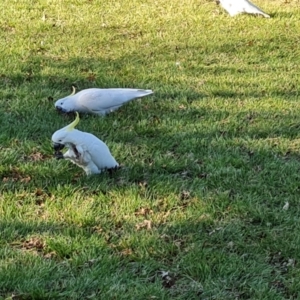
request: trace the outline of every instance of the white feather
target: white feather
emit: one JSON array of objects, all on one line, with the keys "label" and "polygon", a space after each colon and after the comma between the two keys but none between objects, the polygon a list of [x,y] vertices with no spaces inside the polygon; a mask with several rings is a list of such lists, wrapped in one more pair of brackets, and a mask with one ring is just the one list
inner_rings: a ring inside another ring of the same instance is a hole
[{"label": "white feather", "polygon": [[270,16],[264,12],[258,7],[252,3],[248,0],[219,0],[221,6],[228,12],[230,16],[234,16],[241,13],[256,14],[262,15],[267,18],[271,17]]},{"label": "white feather", "polygon": [[108,147],[105,143],[92,134],[84,132],[74,129],[70,131],[66,130],[66,127],[57,131],[52,135],[52,139],[53,143],[61,144],[67,147],[68,151],[62,157],[71,161],[80,167],[84,169],[87,175],[95,174],[99,174],[102,170],[114,168],[119,166],[114,157],[112,156]]},{"label": "white feather", "polygon": [[137,98],[141,98],[153,94],[152,90],[133,89],[125,88],[113,88],[109,89],[89,88],[91,89],[86,89],[79,92],[74,95],[71,95],[56,101],[55,106],[57,109],[63,112],[67,112],[76,111],[84,113],[92,113],[100,115],[105,115],[116,110],[126,103]]}]

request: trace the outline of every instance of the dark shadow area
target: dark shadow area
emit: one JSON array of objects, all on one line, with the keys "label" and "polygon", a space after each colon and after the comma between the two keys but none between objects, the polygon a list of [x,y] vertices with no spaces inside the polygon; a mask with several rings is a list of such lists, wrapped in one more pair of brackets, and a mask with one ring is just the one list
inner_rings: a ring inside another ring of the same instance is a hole
[{"label": "dark shadow area", "polygon": [[[114,205],[112,193],[119,189],[120,194],[131,191],[133,196],[144,200],[142,209],[154,212],[140,216],[134,211],[135,219],[129,220],[122,216],[114,219],[109,215],[100,220],[84,218],[80,225],[71,221],[52,222],[34,221],[5,220],[0,221],[3,250],[1,256],[9,255],[11,259],[0,273],[1,296],[5,297],[17,291],[36,299],[56,298],[85,299],[101,297],[112,299],[127,293],[127,289],[141,284],[145,289],[136,288],[137,299],[143,299],[163,289],[163,294],[173,299],[182,294],[187,300],[214,297],[214,289],[208,282],[215,282],[219,290],[226,289],[228,299],[259,299],[252,287],[257,285],[263,271],[267,269],[263,283],[275,288],[273,281],[274,274],[281,274],[280,283],[293,271],[281,273],[289,259],[300,260],[293,234],[297,231],[297,217],[287,218],[282,209],[287,200],[295,217],[298,205],[300,160],[298,150],[280,145],[279,139],[296,140],[298,136],[298,111],[281,111],[277,108],[261,108],[259,104],[264,99],[273,97],[286,101],[296,101],[299,91],[296,78],[290,85],[277,78],[275,85],[265,88],[260,75],[270,72],[278,74],[284,71],[281,64],[273,64],[272,59],[287,55],[280,50],[280,43],[292,43],[283,36],[277,39],[232,42],[207,48],[189,45],[162,45],[153,50],[137,50],[114,59],[88,58],[52,59],[48,57],[45,49],[38,49],[13,74],[5,73],[0,75],[1,101],[0,136],[1,152],[5,153],[0,170],[1,190],[3,194],[27,192],[38,208],[49,202],[52,196],[64,206],[64,198],[77,195],[81,200],[92,198],[99,205]],[[71,122],[73,116],[58,115],[54,108],[54,101],[69,94],[73,85],[79,90],[92,87],[125,87],[154,89],[155,95],[130,103],[104,118],[82,115],[78,129],[93,133],[111,146],[115,157],[124,167],[111,176],[107,173],[96,176],[86,177],[83,171],[69,162],[54,161],[50,138],[53,132]],[[252,48],[261,53],[267,43],[274,57],[258,56],[248,62],[248,67],[232,66],[231,59]],[[175,60],[192,51],[199,51],[201,55],[193,59],[186,59],[179,68]],[[279,294],[285,297],[296,297],[296,292],[285,282]],[[233,75],[249,78],[249,82],[224,80]],[[32,236],[47,240],[45,246],[28,241]],[[257,101],[257,107],[242,109],[243,101]],[[30,282],[28,290],[18,291],[18,282]],[[187,217],[175,222],[172,216],[180,210]],[[209,98],[219,99],[220,107],[209,106]],[[151,231],[139,224],[145,220],[152,222]],[[145,69],[144,76],[135,76],[135,70]],[[38,263],[32,265],[32,251],[38,258]],[[34,160],[31,153],[40,153],[42,158]],[[52,75],[44,75],[45,67],[51,68]],[[205,81],[206,75],[212,75],[215,80]],[[67,294],[69,287],[79,295]],[[262,62],[269,65],[267,69],[260,69]],[[112,291],[119,281],[123,287]],[[196,78],[205,83],[188,82]],[[43,278],[42,284],[31,278]],[[173,206],[167,202],[170,197],[174,200]],[[226,265],[228,256],[234,263]],[[280,252],[279,262],[273,262]],[[161,59],[162,66],[157,65],[157,59]],[[15,254],[24,251],[24,257]],[[242,107],[233,111],[236,104]],[[129,60],[132,68],[127,68]]]}]

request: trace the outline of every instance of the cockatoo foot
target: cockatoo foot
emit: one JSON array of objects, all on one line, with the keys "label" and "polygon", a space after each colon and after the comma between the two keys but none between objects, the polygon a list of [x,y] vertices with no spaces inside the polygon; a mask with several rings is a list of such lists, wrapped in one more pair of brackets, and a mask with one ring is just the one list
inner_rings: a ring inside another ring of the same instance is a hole
[{"label": "cockatoo foot", "polygon": [[64,159],[64,156],[62,152],[58,151],[57,150],[54,154],[54,156],[57,160]]}]

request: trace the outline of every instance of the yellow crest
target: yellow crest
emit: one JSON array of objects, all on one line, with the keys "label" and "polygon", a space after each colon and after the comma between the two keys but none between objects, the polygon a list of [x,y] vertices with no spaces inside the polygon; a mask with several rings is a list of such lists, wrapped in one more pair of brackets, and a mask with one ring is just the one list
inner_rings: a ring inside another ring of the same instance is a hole
[{"label": "yellow crest", "polygon": [[72,96],[75,94],[76,90],[75,86],[72,85],[72,93],[69,95]]},{"label": "yellow crest", "polygon": [[80,120],[78,112],[76,112],[76,117],[74,121],[66,127],[66,130],[69,131],[73,130],[77,124],[78,124]]}]

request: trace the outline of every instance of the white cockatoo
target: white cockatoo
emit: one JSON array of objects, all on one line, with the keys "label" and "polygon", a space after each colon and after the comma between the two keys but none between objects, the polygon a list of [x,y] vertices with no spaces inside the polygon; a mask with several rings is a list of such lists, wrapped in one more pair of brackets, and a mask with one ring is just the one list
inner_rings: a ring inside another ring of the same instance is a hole
[{"label": "white cockatoo", "polygon": [[[72,123],[65,127],[56,131],[52,136],[53,147],[55,151],[55,157],[58,159],[68,159],[80,167],[83,168],[87,175],[98,174],[103,170],[107,169],[109,170],[118,168],[119,165],[113,156],[112,156],[108,147],[105,143],[92,134],[80,131],[75,128],[79,121],[79,116],[76,111],[76,119]],[[63,154],[59,151],[65,147],[69,148],[67,152]]]},{"label": "white cockatoo", "polygon": [[241,13],[256,14],[262,15],[267,18],[271,17],[270,16],[264,12],[258,7],[256,6],[248,0],[218,0],[217,2],[228,12],[230,16],[234,16]]},{"label": "white cockatoo", "polygon": [[73,93],[65,98],[60,99],[55,102],[56,109],[62,112],[66,113],[74,111],[85,113],[92,113],[100,115],[105,115],[116,110],[126,103],[130,101],[135,99],[140,98],[153,94],[152,90],[135,89],[125,88],[113,88],[107,89],[93,88],[85,89],[75,94],[75,89],[73,86]]}]

